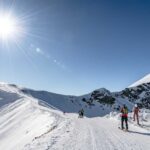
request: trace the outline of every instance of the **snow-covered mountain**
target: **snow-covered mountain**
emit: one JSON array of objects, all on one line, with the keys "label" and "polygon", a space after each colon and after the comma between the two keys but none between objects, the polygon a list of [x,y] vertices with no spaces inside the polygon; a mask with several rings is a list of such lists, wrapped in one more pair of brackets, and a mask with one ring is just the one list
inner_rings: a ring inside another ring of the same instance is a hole
[{"label": "snow-covered mountain", "polygon": [[[1,107],[7,104],[14,102],[19,99],[23,97],[29,97],[37,100],[40,105],[48,107],[46,106],[48,106],[52,108],[63,112],[70,113],[78,113],[78,111],[82,108],[84,109],[85,113],[86,116],[90,117],[99,116],[103,116],[109,113],[111,109],[112,105],[111,103],[106,106],[103,101],[102,103],[98,101],[94,100],[91,101],[91,94],[95,94],[94,93],[86,94],[87,95],[76,97],[78,96],[69,96],[57,94],[45,91],[36,91],[31,89],[23,88],[17,86],[13,84],[0,84],[0,107]],[[111,94],[110,93],[108,90],[104,89],[99,89],[97,94],[101,94],[106,96]],[[96,92],[98,91],[93,91]]]},{"label": "snow-covered mountain", "polygon": [[132,110],[134,103],[138,103],[141,108],[146,108],[150,109],[150,83],[146,83],[135,87],[127,88],[119,92],[111,92],[108,90],[104,88],[98,89],[88,94],[81,96],[76,96],[62,95],[49,92],[45,91],[36,91],[31,89],[23,88],[17,86],[12,84],[0,84],[0,106],[13,102],[25,96],[34,98],[34,99],[38,100],[38,103],[43,106],[50,106],[50,107],[63,112],[72,113],[78,113],[78,111],[82,108],[83,108],[87,117],[90,117],[103,116],[114,110],[118,110],[121,105],[125,104],[128,106],[129,110]]},{"label": "snow-covered mountain", "polygon": [[24,94],[14,85],[0,84],[0,106],[1,104],[0,111],[0,149],[5,150],[20,150],[24,149],[27,145],[27,144],[32,142],[35,139],[39,139],[42,134],[47,133],[54,129],[56,125],[62,122],[63,118],[61,115],[61,112],[56,110],[52,107],[44,107],[40,105],[38,100],[28,96]]},{"label": "snow-covered mountain", "polygon": [[[15,85],[5,84],[0,84],[0,149],[5,150],[68,150],[75,150],[79,149],[88,150],[109,150],[120,149],[124,150],[128,149],[145,150],[149,150],[150,146],[149,140],[150,134],[150,112],[146,109],[142,114],[143,117],[139,121],[143,123],[143,128],[135,126],[131,121],[129,124],[129,133],[125,133],[118,129],[119,123],[119,115],[114,113],[105,117],[101,117],[78,119],[76,112],[82,108],[85,110],[86,116],[102,116],[109,113],[125,102],[130,108],[137,99],[133,100],[133,96],[138,95],[138,100],[140,103],[140,99],[149,89],[149,85],[142,85],[139,87],[124,90],[117,93],[112,93],[105,89],[98,89],[86,95],[78,97],[72,96],[67,96],[41,91],[36,91],[29,89],[19,87]],[[61,111],[67,112],[65,114]]]},{"label": "snow-covered mountain", "polygon": [[139,80],[129,86],[129,89],[131,87],[135,87],[142,84],[146,83],[150,83],[150,74],[149,74],[145,76]]},{"label": "snow-covered mountain", "polygon": [[45,102],[54,107],[64,112],[66,112],[77,113],[82,107],[85,111],[85,115],[89,117],[99,116],[103,116],[107,114],[113,110],[116,110],[125,103],[128,106],[129,110],[132,110],[134,103],[138,103],[141,108],[145,108],[150,109],[150,83],[146,83],[140,85],[136,87],[127,88],[119,92],[111,92],[108,90],[104,88],[98,89],[88,94],[86,94],[82,96],[68,96],[56,94],[44,91],[36,91],[29,89],[20,89],[20,91],[37,99],[43,102]]}]

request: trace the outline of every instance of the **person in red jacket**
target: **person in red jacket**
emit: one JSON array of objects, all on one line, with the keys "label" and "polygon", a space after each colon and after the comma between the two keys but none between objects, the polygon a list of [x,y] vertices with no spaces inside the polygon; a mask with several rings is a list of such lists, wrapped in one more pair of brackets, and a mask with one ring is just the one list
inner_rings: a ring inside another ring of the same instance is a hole
[{"label": "person in red jacket", "polygon": [[137,120],[137,124],[139,125],[139,112],[140,112],[139,108],[137,104],[136,103],[133,109],[133,119],[134,121]]},{"label": "person in red jacket", "polygon": [[121,113],[121,128],[123,131],[124,127],[124,120],[126,125],[126,130],[128,130],[128,109],[126,105],[124,104],[120,111]]}]

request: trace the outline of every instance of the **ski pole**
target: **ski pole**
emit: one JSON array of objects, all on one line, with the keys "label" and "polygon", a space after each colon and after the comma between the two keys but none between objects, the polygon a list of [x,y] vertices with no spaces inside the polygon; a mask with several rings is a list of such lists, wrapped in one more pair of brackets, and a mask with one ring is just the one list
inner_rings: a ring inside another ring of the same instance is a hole
[{"label": "ski pole", "polygon": [[141,120],[142,123],[142,127],[143,125],[143,112],[141,116],[142,120],[141,118],[142,122]]}]

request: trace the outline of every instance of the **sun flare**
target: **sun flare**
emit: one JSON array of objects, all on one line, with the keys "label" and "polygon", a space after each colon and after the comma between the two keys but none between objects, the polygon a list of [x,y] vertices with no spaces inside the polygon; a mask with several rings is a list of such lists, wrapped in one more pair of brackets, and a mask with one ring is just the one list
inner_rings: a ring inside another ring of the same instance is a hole
[{"label": "sun flare", "polygon": [[0,15],[0,38],[6,39],[16,35],[18,33],[17,28],[17,21],[14,17],[7,15]]}]

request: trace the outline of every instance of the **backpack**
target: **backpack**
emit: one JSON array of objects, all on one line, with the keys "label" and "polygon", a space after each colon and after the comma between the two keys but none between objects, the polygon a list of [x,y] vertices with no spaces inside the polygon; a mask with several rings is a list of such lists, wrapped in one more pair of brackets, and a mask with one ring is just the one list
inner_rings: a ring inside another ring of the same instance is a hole
[{"label": "backpack", "polygon": [[128,114],[128,110],[127,107],[123,107],[121,110],[121,113],[124,114]]}]

